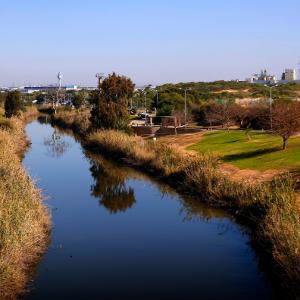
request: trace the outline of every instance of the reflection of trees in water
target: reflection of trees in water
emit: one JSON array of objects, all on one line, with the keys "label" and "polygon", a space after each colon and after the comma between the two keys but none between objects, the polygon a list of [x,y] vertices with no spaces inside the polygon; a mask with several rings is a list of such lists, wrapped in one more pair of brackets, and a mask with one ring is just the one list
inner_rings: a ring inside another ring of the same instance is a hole
[{"label": "reflection of trees in water", "polygon": [[197,221],[199,220],[204,221],[208,221],[213,218],[220,219],[228,218],[229,216],[224,211],[216,209],[210,208],[207,204],[203,203],[199,199],[188,196],[184,196],[181,201],[182,205],[181,212],[184,216],[184,221]]},{"label": "reflection of trees in water", "polygon": [[93,196],[100,198],[100,204],[104,206],[112,213],[116,213],[120,211],[124,211],[132,206],[136,201],[133,189],[126,187],[125,182],[127,178],[133,178],[144,182],[150,185],[154,185],[159,191],[162,198],[171,196],[176,201],[180,201],[181,205],[180,214],[185,222],[196,221],[208,221],[212,218],[221,219],[228,218],[228,215],[222,210],[213,209],[207,205],[201,202],[201,200],[197,198],[185,195],[178,197],[178,193],[168,185],[161,182],[131,168],[125,167],[104,158],[99,154],[96,155],[86,151],[85,154],[90,160],[91,166],[90,170],[95,181],[91,188]]},{"label": "reflection of trees in water", "polygon": [[98,158],[97,163],[91,160],[91,166],[90,170],[95,182],[91,187],[92,195],[100,199],[99,203],[105,207],[110,213],[114,214],[119,212],[123,212],[132,207],[136,201],[135,198],[134,191],[131,187],[127,187],[125,183],[127,176],[125,171],[114,166],[114,165],[99,159]]},{"label": "reflection of trees in water", "polygon": [[51,156],[55,158],[58,158],[62,156],[67,150],[70,146],[71,145],[67,142],[66,141],[62,135],[58,133],[58,131],[54,128],[53,134],[49,137],[44,139],[44,145],[45,145],[47,149],[47,153]]}]

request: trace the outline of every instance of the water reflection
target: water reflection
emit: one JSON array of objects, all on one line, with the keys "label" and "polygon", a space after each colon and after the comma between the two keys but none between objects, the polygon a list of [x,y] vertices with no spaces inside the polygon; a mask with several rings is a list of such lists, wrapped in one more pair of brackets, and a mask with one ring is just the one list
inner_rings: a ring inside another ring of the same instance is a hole
[{"label": "water reflection", "polygon": [[94,180],[94,183],[91,187],[91,193],[93,197],[99,198],[99,203],[107,209],[111,214],[115,214],[120,212],[124,212],[128,209],[132,207],[136,202],[133,188],[127,187],[125,182],[127,175],[122,169],[118,169],[114,168],[112,164],[98,156],[97,161],[90,160],[91,165],[90,170]]},{"label": "water reflection", "polygon": [[183,220],[186,221],[208,221],[212,218],[224,219],[225,218],[231,218],[231,216],[224,211],[215,209],[213,209],[207,205],[192,197],[188,195],[183,195],[181,199],[181,202],[182,206],[180,212],[181,215],[183,215]]},{"label": "water reflection", "polygon": [[70,146],[70,144],[65,140],[63,136],[58,130],[54,128],[52,135],[44,139],[44,145],[46,146],[47,154],[52,157],[54,158],[58,158],[62,156],[68,149]]},{"label": "water reflection", "polygon": [[[136,201],[133,188],[128,187],[128,179],[133,179],[143,181],[150,185],[155,184],[155,187],[159,190],[161,198],[172,195],[178,200],[177,194],[169,185],[156,181],[152,177],[151,179],[146,175],[128,167],[122,166],[115,162],[106,159],[99,154],[94,154],[88,151],[85,151],[85,155],[89,160],[91,166],[90,169],[91,174],[94,180],[94,183],[91,187],[91,195],[99,199],[99,203],[109,210],[112,213],[123,212],[131,208]],[[229,215],[225,212],[221,210],[217,210],[213,209],[194,198],[188,195],[183,195],[179,200],[181,204],[179,215],[181,215],[184,222],[199,221],[208,221],[212,218],[219,219],[229,218]]]}]

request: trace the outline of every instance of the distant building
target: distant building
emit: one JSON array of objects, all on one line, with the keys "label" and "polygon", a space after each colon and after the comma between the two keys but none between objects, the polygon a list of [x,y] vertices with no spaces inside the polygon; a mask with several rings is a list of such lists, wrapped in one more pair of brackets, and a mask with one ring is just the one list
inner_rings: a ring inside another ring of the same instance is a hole
[{"label": "distant building", "polygon": [[21,92],[30,94],[36,92],[42,92],[46,91],[53,90],[57,89],[57,86],[27,86],[20,88]]},{"label": "distant building", "polygon": [[277,76],[268,74],[267,70],[260,70],[262,71],[258,74],[254,74],[251,78],[247,78],[246,81],[251,83],[264,84],[273,84],[277,82],[276,77]]},{"label": "distant building", "polygon": [[285,81],[295,81],[296,79],[296,70],[294,69],[285,69],[285,70],[282,75],[282,80]]},{"label": "distant building", "polygon": [[65,88],[67,90],[78,90],[79,89],[77,85],[68,85],[62,88]]},{"label": "distant building", "polygon": [[[22,91],[22,92],[30,94],[36,92],[43,92],[51,90],[55,90],[59,87],[55,85],[50,85],[48,86],[26,86],[19,89]],[[80,89],[75,85],[66,85],[68,86],[64,86],[61,88],[67,91],[76,90]]]}]

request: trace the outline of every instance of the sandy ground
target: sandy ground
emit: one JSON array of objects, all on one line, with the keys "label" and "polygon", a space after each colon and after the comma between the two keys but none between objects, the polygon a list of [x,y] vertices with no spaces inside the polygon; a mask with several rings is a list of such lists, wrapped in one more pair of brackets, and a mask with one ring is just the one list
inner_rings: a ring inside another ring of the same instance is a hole
[{"label": "sandy ground", "polygon": [[204,132],[200,132],[187,134],[176,135],[159,137],[159,140],[168,144],[173,144],[177,146],[181,149],[185,150],[185,148],[198,142],[202,139],[204,133],[208,132],[206,131],[202,131]]}]

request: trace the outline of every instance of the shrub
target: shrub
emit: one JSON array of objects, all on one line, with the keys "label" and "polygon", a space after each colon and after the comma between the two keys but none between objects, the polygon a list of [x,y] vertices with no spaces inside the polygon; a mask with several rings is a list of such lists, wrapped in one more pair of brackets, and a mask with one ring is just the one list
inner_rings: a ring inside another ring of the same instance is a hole
[{"label": "shrub", "polygon": [[5,102],[5,115],[7,118],[11,118],[13,116],[19,115],[24,108],[24,104],[21,98],[21,96],[20,92],[16,91],[14,91],[8,93]]}]

